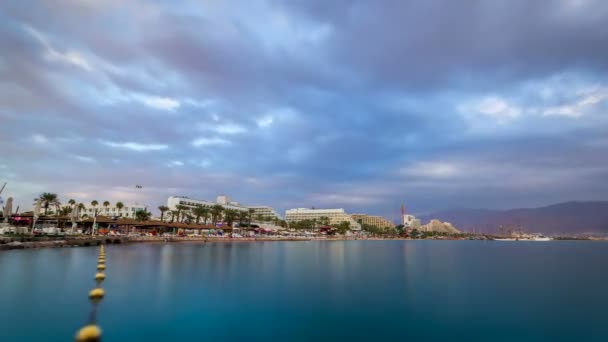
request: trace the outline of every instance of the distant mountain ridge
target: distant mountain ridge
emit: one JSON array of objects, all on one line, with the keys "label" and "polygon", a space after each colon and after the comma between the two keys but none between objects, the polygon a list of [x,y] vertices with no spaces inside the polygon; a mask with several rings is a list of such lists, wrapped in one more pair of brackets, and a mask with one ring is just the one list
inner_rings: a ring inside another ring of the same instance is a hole
[{"label": "distant mountain ridge", "polygon": [[450,222],[461,230],[469,232],[474,231],[488,233],[497,233],[499,226],[521,227],[526,232],[578,234],[583,233],[608,233],[608,201],[573,201],[535,208],[524,208],[505,210],[473,209],[454,209],[441,211],[421,216],[423,223],[433,219]]}]

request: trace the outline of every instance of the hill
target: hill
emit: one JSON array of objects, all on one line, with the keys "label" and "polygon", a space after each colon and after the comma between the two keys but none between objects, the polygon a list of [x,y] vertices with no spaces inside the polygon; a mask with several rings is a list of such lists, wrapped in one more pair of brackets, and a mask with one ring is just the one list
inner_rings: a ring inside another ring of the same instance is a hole
[{"label": "hill", "polygon": [[500,226],[521,227],[526,232],[575,234],[586,233],[608,233],[608,201],[596,201],[592,202],[566,202],[543,207],[502,210],[474,209],[452,209],[421,216],[423,222],[433,219],[450,222],[461,230],[489,233],[497,233]]}]

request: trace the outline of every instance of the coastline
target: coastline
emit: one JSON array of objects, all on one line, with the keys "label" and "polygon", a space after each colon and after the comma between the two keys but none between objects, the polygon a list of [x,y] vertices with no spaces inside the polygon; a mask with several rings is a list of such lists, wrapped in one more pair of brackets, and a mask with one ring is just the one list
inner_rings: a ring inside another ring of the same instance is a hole
[{"label": "coastline", "polygon": [[[86,247],[98,246],[104,244],[109,245],[145,243],[167,244],[168,243],[230,243],[281,242],[335,241],[390,241],[388,240],[403,241],[471,241],[468,239],[448,238],[444,239],[416,239],[397,237],[392,238],[374,237],[350,237],[346,238],[338,237],[334,238],[296,237],[274,238],[270,237],[242,238],[196,237],[155,237],[141,236],[121,237],[99,236],[97,237],[75,237],[69,239],[23,241],[25,238],[18,237],[10,238],[0,237],[0,252],[5,251],[19,249],[65,248]],[[571,240],[590,241],[608,241],[607,239],[573,239]],[[568,239],[557,239],[553,241],[568,241]],[[494,241],[490,239],[485,240],[475,240],[478,241]]]},{"label": "coastline", "polygon": [[268,237],[246,238],[239,238],[197,237],[110,237],[101,236],[99,237],[84,238],[82,237],[59,240],[24,241],[20,238],[4,238],[4,243],[0,243],[0,251],[19,249],[63,248],[88,247],[97,246],[103,244],[109,245],[114,244],[157,243],[223,243],[236,242],[240,243],[263,242],[296,242],[319,241],[343,241],[366,240],[410,240],[412,239],[400,238],[323,238],[297,237],[275,238]]}]

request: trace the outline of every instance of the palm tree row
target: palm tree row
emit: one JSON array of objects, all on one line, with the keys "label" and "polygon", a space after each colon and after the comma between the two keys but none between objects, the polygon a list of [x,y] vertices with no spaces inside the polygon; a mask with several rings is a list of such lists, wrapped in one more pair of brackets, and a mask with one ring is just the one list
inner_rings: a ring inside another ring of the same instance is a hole
[{"label": "palm tree row", "polygon": [[[61,203],[59,200],[58,195],[54,193],[45,192],[41,194],[35,200],[35,202],[39,202],[44,210],[44,215],[47,216],[49,207],[55,207],[56,209],[54,213],[58,216],[61,215],[66,216],[70,214],[76,206],[79,210],[84,211],[87,207],[82,203],[78,203],[73,199],[68,200],[69,206],[65,206],[61,207]],[[90,205],[93,209],[93,216],[95,217],[99,215],[100,211],[97,207],[100,203],[96,200],[92,200]],[[116,203],[116,208],[120,211],[124,208],[124,204],[120,201]],[[102,205],[108,212],[108,207],[112,204],[108,201],[104,201]]]}]

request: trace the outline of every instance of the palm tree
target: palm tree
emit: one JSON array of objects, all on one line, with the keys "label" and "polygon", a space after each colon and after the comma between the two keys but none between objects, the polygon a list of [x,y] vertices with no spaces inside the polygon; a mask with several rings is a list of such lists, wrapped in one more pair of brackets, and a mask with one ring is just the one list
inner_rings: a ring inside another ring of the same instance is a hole
[{"label": "palm tree", "polygon": [[162,205],[158,207],[158,208],[161,213],[160,219],[162,223],[164,220],[164,213],[170,209],[166,206]]},{"label": "palm tree", "polygon": [[204,220],[204,224],[207,224],[209,218],[211,213],[211,210],[207,207],[202,207],[201,212],[202,213],[201,216]]},{"label": "palm tree", "polygon": [[[177,221],[180,222],[180,216],[182,213],[183,212],[189,209],[189,207],[184,205],[176,205],[177,213]],[[183,216],[182,217],[183,219]]]},{"label": "palm tree", "polygon": [[70,206],[63,206],[58,212],[60,216],[65,216],[69,215],[72,211],[72,207]]},{"label": "palm tree", "polygon": [[122,216],[121,210],[124,208],[124,204],[120,201],[116,203],[116,208],[117,208],[119,212],[119,216]]},{"label": "palm tree", "polygon": [[91,234],[92,236],[95,231],[96,225],[97,209],[96,206],[99,204],[97,200],[93,200],[91,203],[91,205],[93,208],[93,226],[91,232]]},{"label": "palm tree", "polygon": [[239,226],[242,226],[244,221],[247,220],[248,216],[249,216],[249,212],[247,211],[239,211],[238,216],[239,222]]},{"label": "palm tree", "polygon": [[200,220],[200,218],[206,214],[207,214],[208,210],[202,206],[197,206],[191,210],[194,215],[196,224],[199,224]]},{"label": "palm tree", "polygon": [[176,210],[171,210],[171,221],[169,222],[173,223],[175,218],[179,215],[179,212]]},{"label": "palm tree", "polygon": [[253,215],[255,211],[254,209],[250,208],[247,213],[248,215],[247,220],[248,218],[248,227],[251,227],[251,223],[253,218]]},{"label": "palm tree", "polygon": [[223,213],[224,209],[221,205],[217,204],[213,206],[212,205],[211,212],[213,225],[215,226],[219,219],[221,219],[222,211]]},{"label": "palm tree", "polygon": [[110,202],[108,201],[104,201],[103,204],[104,208],[105,206],[106,216],[107,216],[109,211],[108,210],[109,205],[110,207]]},{"label": "palm tree", "polygon": [[93,200],[91,203],[91,205],[93,209],[93,215],[96,216],[97,216],[97,208],[96,208],[98,204],[99,204],[97,200]]},{"label": "palm tree", "polygon": [[40,201],[42,205],[43,205],[45,210],[44,214],[46,217],[48,210],[49,206],[59,206],[60,204],[57,194],[44,192],[34,201]]},{"label": "palm tree", "polygon": [[145,209],[142,210],[138,210],[135,214],[136,219],[139,221],[147,221],[150,219],[151,215],[152,214]]},{"label": "palm tree", "polygon": [[227,224],[231,227],[233,226],[233,222],[237,219],[239,215],[237,211],[233,209],[226,209],[224,213],[224,218]]},{"label": "palm tree", "polygon": [[76,201],[74,199],[70,199],[68,202],[68,204],[72,206],[76,204]]}]

